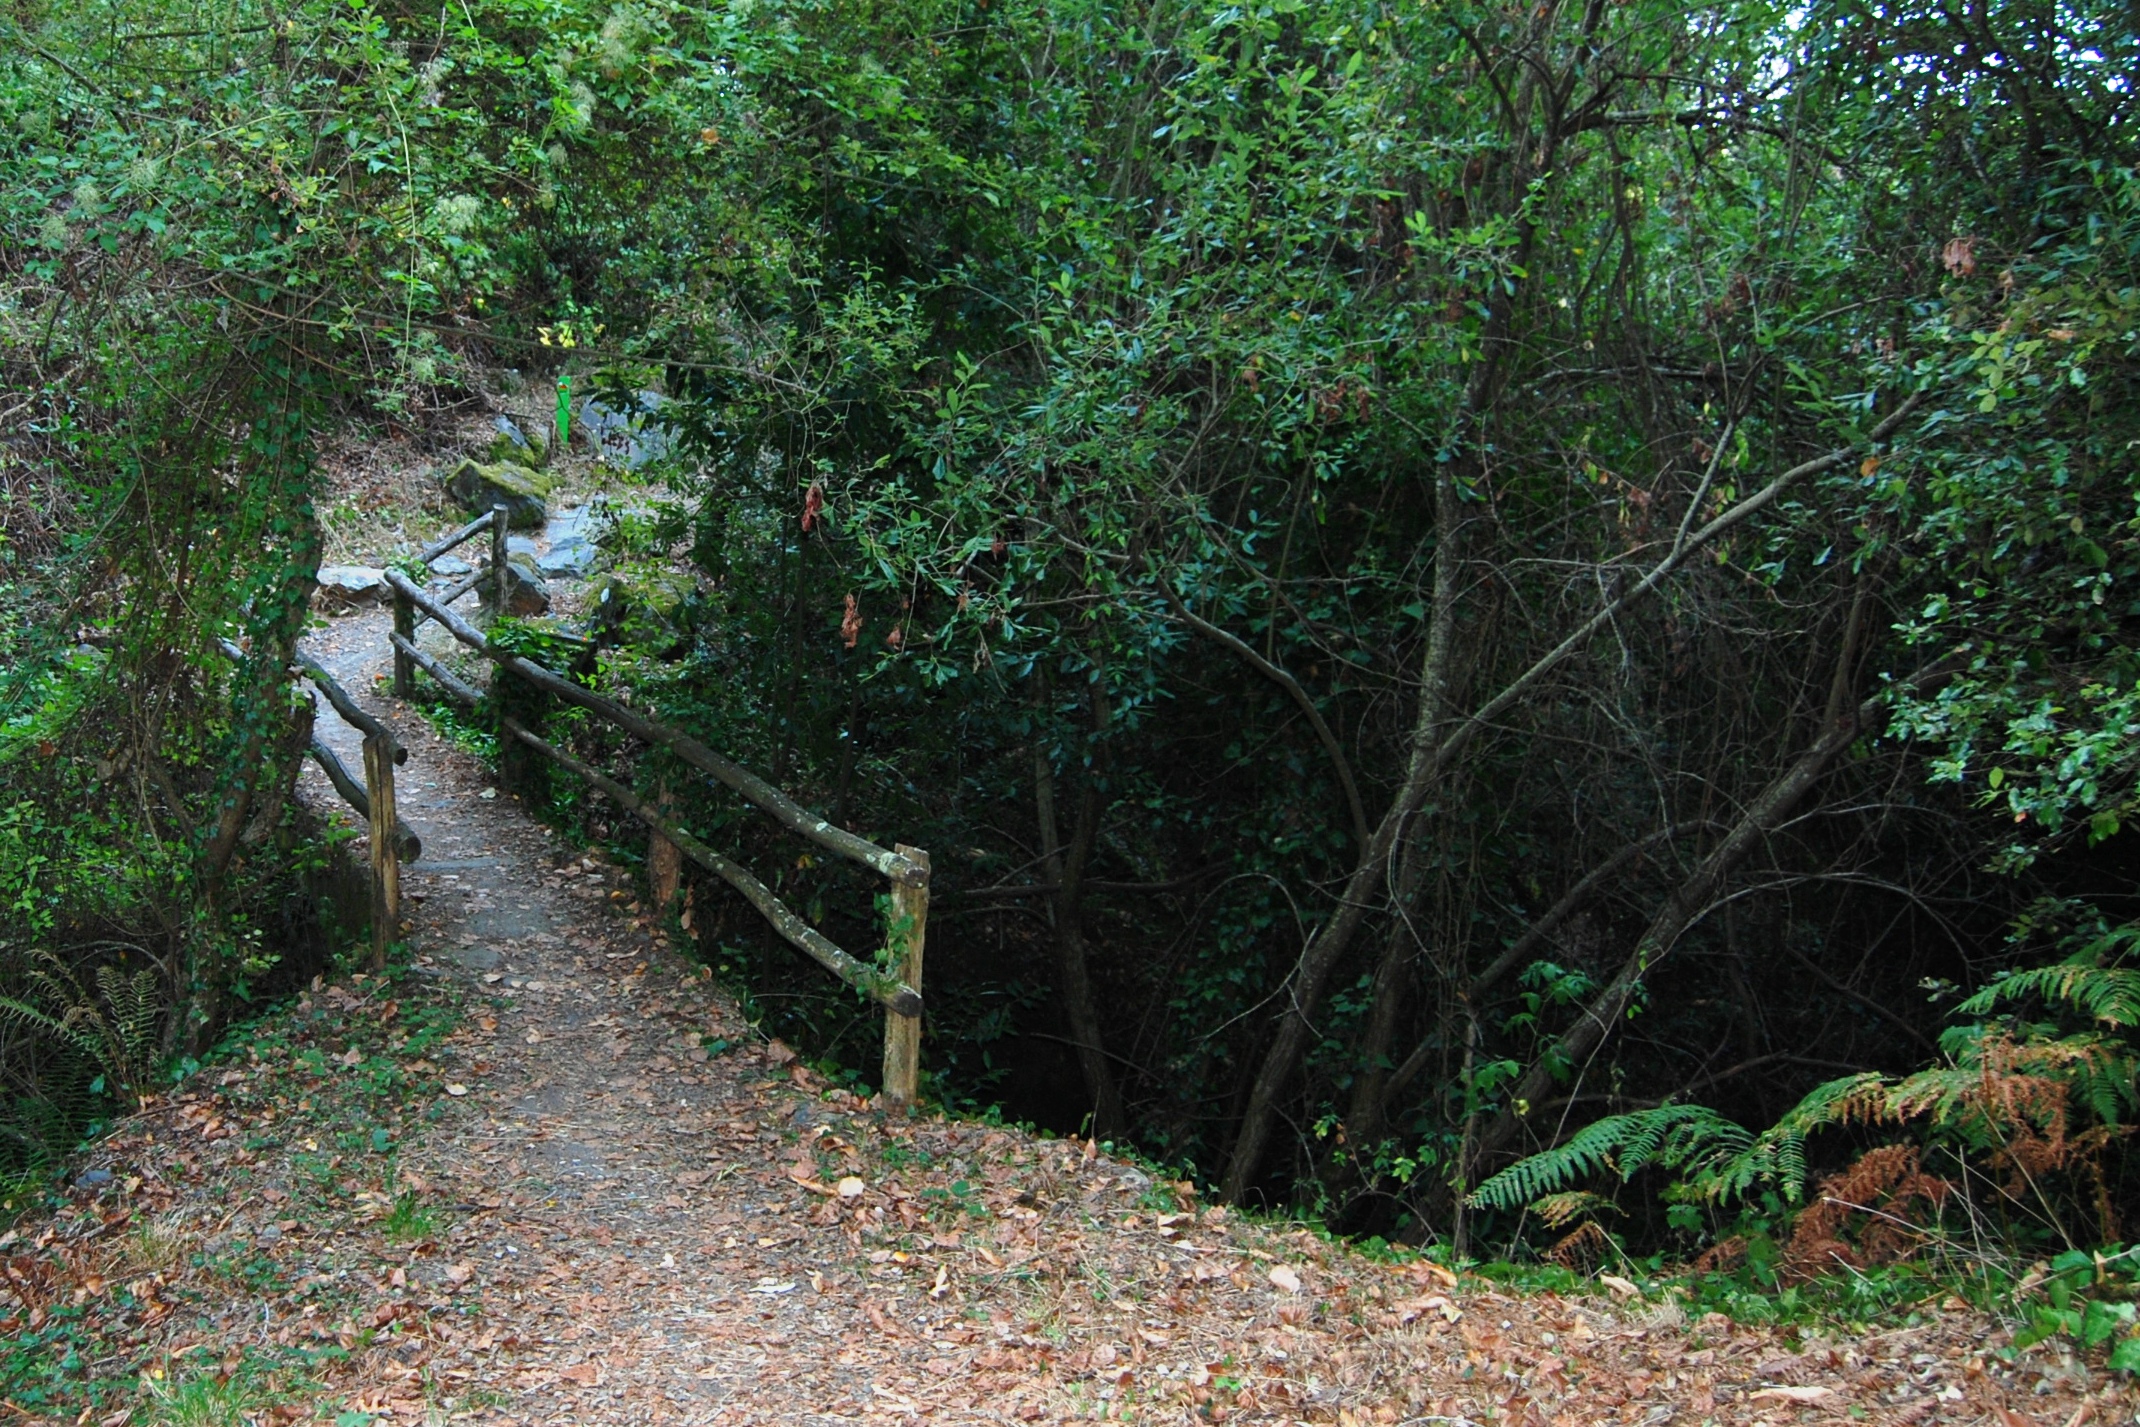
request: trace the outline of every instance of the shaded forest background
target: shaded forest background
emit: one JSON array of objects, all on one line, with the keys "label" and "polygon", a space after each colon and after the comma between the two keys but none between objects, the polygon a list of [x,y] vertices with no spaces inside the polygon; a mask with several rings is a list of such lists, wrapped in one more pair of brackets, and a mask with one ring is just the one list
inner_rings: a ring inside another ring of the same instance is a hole
[{"label": "shaded forest background", "polygon": [[[1298,1204],[1341,1229],[1502,1253],[1590,1230],[1682,1254],[1760,1239],[1820,1177],[1885,1144],[1865,1192],[1901,1206],[1920,1166],[1977,1219],[2024,1243],[2117,1242],[2136,1205],[2123,1144],[2135,1099],[2132,853],[2140,602],[2140,182],[2133,171],[2137,12],[2111,3],[1217,5],[1046,0],[185,4],[19,0],[0,21],[0,604],[0,967],[11,1165],[33,1177],[100,1102],[165,1075],[326,955],[311,875],[330,854],[288,800],[302,738],[286,668],[313,594],[319,443],[468,407],[500,366],[612,394],[658,391],[676,445],[661,495],[619,524],[606,558],[650,598],[605,630],[598,676],[855,829],[935,853],[927,1061],[939,1098],[1131,1143],[1239,1200]],[[689,934],[778,1032],[865,1075],[867,1008],[826,986],[712,886],[692,888]],[[852,948],[883,939],[869,884],[803,858],[656,755],[571,727],[575,742],[678,789],[681,814]],[[1830,1256],[1874,1252],[1846,1225]]]}]

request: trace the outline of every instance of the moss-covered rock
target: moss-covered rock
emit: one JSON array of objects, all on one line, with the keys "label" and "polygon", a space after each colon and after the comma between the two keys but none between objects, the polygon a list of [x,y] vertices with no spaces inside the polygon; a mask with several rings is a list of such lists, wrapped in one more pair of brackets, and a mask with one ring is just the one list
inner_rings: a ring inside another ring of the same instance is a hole
[{"label": "moss-covered rock", "polygon": [[690,633],[693,600],[697,592],[696,581],[687,573],[652,564],[637,563],[615,570],[603,582],[592,602],[592,620],[608,642],[636,644],[660,648],[675,644]]},{"label": "moss-covered rock", "polygon": [[507,505],[509,526],[518,529],[539,529],[547,518],[546,499],[555,482],[534,468],[509,462],[481,463],[472,458],[463,460],[444,481],[447,494],[475,515],[501,503]]},{"label": "moss-covered rock", "polygon": [[539,427],[525,430],[509,417],[501,415],[494,418],[492,424],[494,434],[489,449],[491,463],[507,463],[538,470],[547,465],[549,452],[547,439]]}]

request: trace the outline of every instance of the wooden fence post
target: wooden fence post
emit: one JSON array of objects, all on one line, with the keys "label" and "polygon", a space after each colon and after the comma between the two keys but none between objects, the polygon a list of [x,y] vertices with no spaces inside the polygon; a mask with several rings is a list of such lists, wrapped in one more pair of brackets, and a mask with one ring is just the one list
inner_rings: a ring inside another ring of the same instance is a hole
[{"label": "wooden fence post", "polygon": [[[680,890],[683,855],[677,845],[658,831],[650,831],[648,854],[648,872],[653,909],[657,916],[665,916],[673,905]],[[664,816],[668,816],[673,805],[673,795],[664,780],[659,786],[655,803]]]},{"label": "wooden fence post", "polygon": [[369,734],[362,744],[369,805],[369,827],[372,880],[371,912],[372,930],[372,971],[385,971],[389,946],[399,932],[400,912],[399,865],[396,847],[396,815],[392,747],[389,739]]},{"label": "wooden fence post", "polygon": [[[915,881],[894,880],[891,889],[894,946],[898,952],[894,972],[912,989],[921,993],[929,890],[930,857],[927,851],[901,844],[894,850],[920,869]],[[921,1016],[902,1016],[887,1010],[882,1092],[896,1106],[909,1109],[918,1097],[919,1057],[922,1023]]]},{"label": "wooden fence post", "polygon": [[509,519],[507,505],[495,504],[492,509],[491,553],[489,603],[494,615],[503,616],[507,610],[507,595],[509,580],[507,572]]},{"label": "wooden fence post", "polygon": [[[393,693],[397,698],[405,700],[413,696],[414,661],[396,645],[393,656]],[[392,615],[393,631],[404,639],[413,642],[415,635],[414,607],[405,595],[397,590],[393,592]]]}]

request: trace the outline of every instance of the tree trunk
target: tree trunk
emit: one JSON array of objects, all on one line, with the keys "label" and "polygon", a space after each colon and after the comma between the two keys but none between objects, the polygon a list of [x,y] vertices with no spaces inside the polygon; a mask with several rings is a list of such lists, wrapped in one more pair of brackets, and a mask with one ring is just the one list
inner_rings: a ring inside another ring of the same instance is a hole
[{"label": "tree trunk", "polygon": [[1438,724],[1448,702],[1448,682],[1458,599],[1458,570],[1464,517],[1461,494],[1451,462],[1438,465],[1435,479],[1437,536],[1434,601],[1421,673],[1422,692],[1405,783],[1362,851],[1336,910],[1308,942],[1292,975],[1292,993],[1252,1085],[1222,1185],[1222,1197],[1237,1202],[1246,1192],[1260,1166],[1279,1099],[1304,1053],[1313,1028],[1310,1020],[1324,985],[1380,888],[1385,867],[1406,822],[1422,803],[1442,763],[1437,737]]},{"label": "tree trunk", "polygon": [[[1653,593],[1694,554],[1771,505],[1791,486],[1844,464],[1863,449],[1886,441],[1924,400],[1922,390],[1906,399],[1861,442],[1843,446],[1791,468],[1695,530],[1693,509],[1665,557],[1439,739],[1431,713],[1442,696],[1438,689],[1447,672],[1446,640],[1434,637],[1444,622],[1442,559],[1437,557],[1436,607],[1427,648],[1420,717],[1415,723],[1407,776],[1348,880],[1336,908],[1305,946],[1291,976],[1292,992],[1250,1092],[1221,1187],[1222,1197],[1237,1202],[1252,1182],[1265,1152],[1279,1097],[1297,1067],[1312,1029],[1308,1021],[1329,975],[1346,951],[1381,887],[1384,868],[1404,822],[1423,805],[1434,778],[1478,734],[1515,705],[1612,622]],[[1450,482],[1437,499],[1437,520],[1443,518],[1443,499],[1457,500],[1446,462],[1441,479]],[[1446,621],[1454,623],[1454,540]],[[1729,433],[1716,444],[1721,455]]]},{"label": "tree trunk", "polygon": [[[1092,1109],[1092,1132],[1095,1138],[1118,1135],[1125,1125],[1118,1085],[1105,1049],[1091,978],[1088,951],[1080,925],[1082,880],[1098,830],[1101,796],[1095,776],[1087,775],[1080,797],[1077,818],[1067,850],[1062,846],[1057,818],[1054,775],[1045,747],[1036,738],[1033,771],[1044,874],[1053,887],[1047,903],[1056,956],[1058,988]],[[1093,694],[1104,709],[1104,693]]]},{"label": "tree trunk", "polygon": [[1532,1105],[1548,1093],[1564,1067],[1582,1065],[1598,1049],[1629,1006],[1651,968],[1671,952],[1681,935],[1710,907],[1729,872],[1791,813],[1838,756],[1845,752],[1879,711],[1879,696],[1860,704],[1831,726],[1749,804],[1741,817],[1656,913],[1618,973],[1584,1008],[1576,1021],[1528,1070],[1512,1091],[1509,1101],[1477,1140],[1475,1165],[1506,1149],[1521,1133]]}]

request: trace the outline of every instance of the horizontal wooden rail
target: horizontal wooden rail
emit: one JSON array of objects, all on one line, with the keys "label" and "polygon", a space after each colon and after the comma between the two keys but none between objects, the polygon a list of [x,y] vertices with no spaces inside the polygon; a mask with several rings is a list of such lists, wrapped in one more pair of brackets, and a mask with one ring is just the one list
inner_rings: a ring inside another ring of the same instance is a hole
[{"label": "horizontal wooden rail", "polygon": [[472,708],[481,702],[483,694],[457,676],[399,632],[390,632],[389,639],[393,646],[425,672],[453,699],[462,706]]},{"label": "horizontal wooden rail", "polygon": [[487,568],[475,572],[465,577],[461,581],[450,587],[439,596],[440,603],[450,605],[468,593],[482,587],[491,582],[494,572]]},{"label": "horizontal wooden rail", "polygon": [[398,570],[388,570],[385,579],[417,609],[437,621],[464,644],[500,664],[538,688],[599,715],[638,738],[670,749],[686,762],[716,778],[799,836],[904,884],[925,885],[929,872],[918,862],[830,824],[758,777],[688,736],[646,718],[611,699],[587,689],[527,659],[493,648],[483,636],[426,594]]},{"label": "horizontal wooden rail", "polygon": [[494,518],[493,513],[488,511],[433,544],[425,547],[419,553],[418,560],[426,565],[477,535],[490,529]]},{"label": "horizontal wooden rail", "polygon": [[338,715],[345,721],[369,737],[381,739],[392,752],[393,760],[397,765],[407,763],[407,751],[384,724],[357,705],[351,697],[323,667],[307,656],[298,653],[295,660],[298,667],[318,686]]},{"label": "horizontal wooden rail", "polygon": [[[315,738],[307,750],[321,768],[344,801],[361,817],[370,822],[371,802],[365,788],[355,780],[333,750]],[[395,821],[395,849],[398,859],[404,863],[419,860],[422,844],[418,835],[398,814]]]},{"label": "horizontal wooden rail", "polygon": [[583,778],[634,815],[692,859],[734,887],[789,942],[842,980],[901,1017],[918,1017],[923,1011],[922,995],[897,977],[855,958],[830,941],[778,900],[774,893],[748,871],[715,852],[606,774],[541,738],[510,717],[500,720],[505,732]]},{"label": "horizontal wooden rail", "polygon": [[[314,736],[307,748],[344,800],[367,821],[370,847],[370,911],[371,967],[378,972],[385,971],[392,941],[401,932],[399,866],[420,856],[421,840],[399,815],[394,790],[393,766],[407,761],[408,751],[383,723],[359,707],[324,668],[307,656],[293,651],[293,663],[319,688],[339,716],[363,733],[364,785],[360,787],[331,749]],[[232,640],[218,640],[222,652],[234,661],[243,661],[244,653]]]}]

